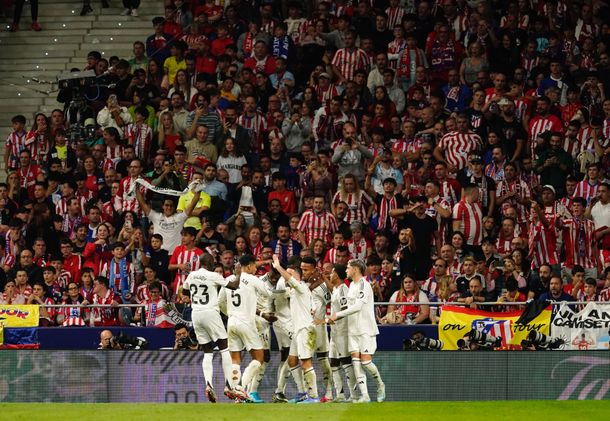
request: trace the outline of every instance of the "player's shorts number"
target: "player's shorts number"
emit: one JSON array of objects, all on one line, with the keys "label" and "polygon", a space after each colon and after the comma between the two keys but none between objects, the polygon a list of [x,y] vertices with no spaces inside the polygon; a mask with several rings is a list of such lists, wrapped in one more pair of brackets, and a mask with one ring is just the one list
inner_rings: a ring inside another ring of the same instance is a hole
[{"label": "player's shorts number", "polygon": [[189,288],[191,293],[192,301],[201,305],[205,305],[209,303],[208,285],[203,285],[199,288],[197,285],[191,284]]},{"label": "player's shorts number", "polygon": [[241,304],[241,297],[238,292],[237,294],[235,291],[232,291],[231,294],[232,299],[232,303],[234,307],[239,307]]}]

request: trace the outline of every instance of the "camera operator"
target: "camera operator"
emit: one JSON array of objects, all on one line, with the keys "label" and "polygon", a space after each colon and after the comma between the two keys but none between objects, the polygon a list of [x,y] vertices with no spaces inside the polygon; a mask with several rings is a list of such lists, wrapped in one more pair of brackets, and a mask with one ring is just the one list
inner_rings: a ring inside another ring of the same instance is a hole
[{"label": "camera operator", "polygon": [[342,131],[343,139],[341,140],[332,157],[332,162],[338,166],[338,176],[340,178],[349,173],[355,175],[359,182],[363,182],[365,177],[364,168],[364,160],[374,158],[371,152],[364,144],[360,144],[356,139],[356,128],[354,124],[350,122],[346,122],[343,126]]},{"label": "camera operator", "polygon": [[110,330],[103,330],[100,334],[100,343],[98,349],[105,350],[142,350],[147,348],[148,343],[143,337],[132,337],[127,335],[123,332],[120,332],[118,336],[114,336]]},{"label": "camera operator", "polygon": [[196,350],[200,347],[195,338],[193,332],[189,330],[185,324],[180,323],[175,326],[175,343],[173,349],[176,350]]}]

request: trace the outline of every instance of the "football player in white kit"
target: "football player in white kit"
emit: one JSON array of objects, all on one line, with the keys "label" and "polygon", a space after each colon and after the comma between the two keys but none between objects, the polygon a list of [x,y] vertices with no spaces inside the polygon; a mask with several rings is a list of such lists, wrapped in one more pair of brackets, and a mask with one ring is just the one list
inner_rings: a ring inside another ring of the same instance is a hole
[{"label": "football player in white kit", "polygon": [[206,383],[206,394],[210,402],[217,402],[217,397],[213,385],[213,354],[214,344],[218,347],[221,356],[225,382],[225,395],[231,398],[247,398],[241,390],[234,390],[230,383],[232,366],[231,358],[228,347],[227,332],[221,318],[219,310],[218,287],[224,287],[231,290],[238,288],[240,283],[239,267],[236,267],[236,278],[232,282],[213,271],[214,265],[214,258],[210,254],[204,253],[201,257],[202,268],[190,273],[181,288],[189,291],[192,304],[192,320],[195,333],[198,341],[203,347],[204,355],[202,367]]},{"label": "football player in white kit", "polygon": [[346,273],[351,282],[348,292],[348,304],[346,309],[332,314],[326,321],[332,323],[347,317],[348,327],[348,348],[352,357],[352,363],[357,383],[361,396],[356,402],[370,402],[364,370],[377,382],[377,401],[382,403],[385,399],[385,386],[380,376],[379,372],[372,359],[377,347],[376,337],[379,333],[375,317],[374,302],[374,297],[371,285],[364,276],[366,268],[365,263],[358,259],[353,259],[348,262]]},{"label": "football player in white kit", "polygon": [[[287,361],[289,353],[292,335],[293,335],[293,327],[290,309],[289,290],[279,292],[275,289],[271,299],[271,307],[273,315],[276,319],[272,325],[274,333],[276,338],[281,359],[277,374],[277,384],[275,392],[271,400],[276,403],[286,403],[288,400],[285,395],[285,391],[287,380],[291,376]],[[274,269],[269,273],[271,283],[276,285],[280,277],[279,273]]]},{"label": "football player in white kit", "polygon": [[[249,395],[254,403],[261,403],[265,402],[260,397],[258,393],[258,388],[265,374],[267,366],[270,360],[271,354],[271,333],[270,331],[271,325],[276,319],[271,307],[273,296],[258,294],[257,297],[256,320],[255,320],[257,331],[261,339],[264,355],[262,364],[257,374],[253,379],[248,387]],[[263,276],[259,278],[268,285],[273,273],[269,272]],[[275,275],[279,277],[278,273],[274,271]],[[272,252],[268,255],[271,256]]]},{"label": "football player in white kit", "polygon": [[[348,348],[348,330],[347,319],[341,319],[330,325],[331,329],[330,346],[330,364],[332,369],[333,381],[336,392],[336,397],[335,401],[339,402],[346,401],[346,397],[343,388],[344,382],[341,372],[341,368],[344,370],[346,379],[350,389],[350,399],[352,399],[356,385],[355,377],[350,354]],[[345,265],[335,264],[330,277],[332,291],[331,300],[331,313],[336,313],[346,309],[348,304],[348,293],[349,289],[344,280],[347,278]]]},{"label": "football player in white kit", "polygon": [[[234,389],[240,390],[244,387],[248,387],[253,379],[257,375],[264,359],[263,345],[256,327],[255,319],[257,307],[257,295],[267,296],[271,295],[271,289],[260,279],[254,275],[257,269],[255,256],[247,254],[240,258],[241,274],[239,287],[229,293],[225,291],[228,317],[227,327],[229,348],[233,364],[232,379]],[[252,360],[241,375],[240,365],[241,361],[241,352],[244,348],[251,354]],[[247,395],[246,401],[251,402],[251,398]]]},{"label": "football player in white kit", "polygon": [[[290,272],[282,268],[278,256],[273,255],[273,267],[279,272],[282,277],[276,285],[276,292],[286,291],[286,284],[290,285],[290,307],[293,326],[293,331],[288,360],[290,371],[294,378],[299,392],[297,403],[310,403],[319,402],[316,375],[313,367],[312,360],[316,345],[315,331],[313,323],[312,311],[313,309],[312,294],[307,284],[301,281],[299,272],[291,268]],[[303,384],[308,389],[304,392]]]},{"label": "football player in white kit", "polygon": [[[326,310],[327,306],[330,302],[331,296],[327,279],[316,269],[316,261],[310,257],[304,257],[301,262],[302,278],[305,282],[309,283],[309,287],[312,292],[314,307],[314,319],[324,319],[326,316]],[[325,389],[325,395],[320,402],[326,402],[332,399],[332,372],[329,360],[329,342],[328,333],[326,325],[315,325],[316,339],[316,357],[321,367]]]}]

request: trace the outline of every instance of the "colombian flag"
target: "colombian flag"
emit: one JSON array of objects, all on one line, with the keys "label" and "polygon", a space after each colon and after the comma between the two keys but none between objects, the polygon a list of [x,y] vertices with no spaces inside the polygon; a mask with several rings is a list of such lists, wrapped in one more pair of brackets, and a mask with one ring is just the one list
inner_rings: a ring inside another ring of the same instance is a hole
[{"label": "colombian flag", "polygon": [[38,335],[39,313],[39,305],[0,305],[0,349],[39,349]]}]

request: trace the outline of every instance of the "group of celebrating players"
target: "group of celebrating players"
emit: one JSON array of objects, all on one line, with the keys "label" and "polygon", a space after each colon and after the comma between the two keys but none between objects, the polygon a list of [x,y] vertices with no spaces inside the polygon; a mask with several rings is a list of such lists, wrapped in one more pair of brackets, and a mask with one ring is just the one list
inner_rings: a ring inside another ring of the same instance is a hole
[{"label": "group of celebrating players", "polygon": [[[205,390],[210,403],[218,400],[214,385],[213,354],[216,346],[221,356],[224,379],[224,395],[237,402],[262,402],[258,390],[270,359],[270,329],[273,328],[281,356],[273,402],[315,403],[320,402],[370,402],[366,373],[377,383],[377,402],[385,401],[385,386],[372,358],[376,350],[376,336],[379,332],[375,318],[373,290],[364,277],[366,267],[363,261],[356,259],[350,260],[347,265],[335,264],[329,278],[317,270],[315,259],[293,257],[283,269],[278,257],[274,255],[271,271],[260,277],[256,276],[257,266],[255,256],[247,254],[240,258],[233,275],[227,278],[214,271],[214,258],[206,253],[201,258],[202,268],[189,274],[183,286],[191,294],[193,327],[198,341],[204,350],[202,366],[206,384]],[[324,394],[318,392],[317,376],[313,364],[314,353],[322,371]],[[286,396],[286,385],[291,376],[299,393],[290,402]],[[243,350],[248,351],[253,359],[241,372],[241,355]],[[221,311],[229,317],[226,329],[221,316]],[[326,326],[330,324],[330,339]],[[346,394],[345,383],[350,387]]]}]

